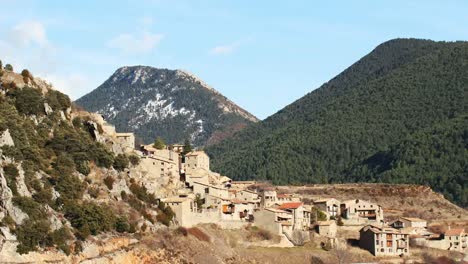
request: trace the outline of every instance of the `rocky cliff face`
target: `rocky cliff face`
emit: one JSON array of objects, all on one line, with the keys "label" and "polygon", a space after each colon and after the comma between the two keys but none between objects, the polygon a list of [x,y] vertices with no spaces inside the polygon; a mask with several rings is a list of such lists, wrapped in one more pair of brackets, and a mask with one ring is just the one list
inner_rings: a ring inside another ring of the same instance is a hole
[{"label": "rocky cliff face", "polygon": [[[153,259],[160,253],[136,251],[126,252],[126,248],[131,247],[127,241],[117,249],[107,249],[122,239],[131,239],[136,233],[142,235],[164,227],[156,217],[163,214],[157,203],[156,197],[163,197],[179,184],[178,177],[159,179],[157,183],[151,182],[152,189],[145,188],[148,173],[141,168],[135,153],[124,153],[112,127],[104,121],[100,115],[78,110],[71,103],[68,97],[58,92],[45,82],[30,75],[24,76],[0,69],[0,263],[79,263],[108,263],[109,258],[118,263],[154,263]],[[137,162],[130,163],[129,158],[133,155]],[[105,244],[109,237],[118,239]]]},{"label": "rocky cliff face", "polygon": [[158,135],[170,143],[181,143],[186,139],[190,139],[196,145],[203,145],[217,142],[237,131],[249,124],[258,121],[257,118],[232,102],[217,91],[193,75],[184,71],[163,69],[143,66],[136,66],[132,67],[123,67],[117,70],[111,77],[95,90],[79,99],[75,102],[89,111],[100,113],[120,131],[133,131],[147,143],[152,142]]}]

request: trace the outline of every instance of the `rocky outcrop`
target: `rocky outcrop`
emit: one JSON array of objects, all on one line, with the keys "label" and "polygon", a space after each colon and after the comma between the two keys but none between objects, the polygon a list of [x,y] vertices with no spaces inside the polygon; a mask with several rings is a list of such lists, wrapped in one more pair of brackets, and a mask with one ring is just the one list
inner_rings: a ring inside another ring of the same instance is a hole
[{"label": "rocky outcrop", "polygon": [[0,134],[0,147],[5,146],[14,146],[14,142],[9,131],[9,129],[7,129],[1,133]]},{"label": "rocky outcrop", "polygon": [[12,191],[8,186],[4,174],[3,170],[0,166],[0,220],[1,220],[8,215],[18,224],[22,223],[25,218],[29,217],[25,213],[18,208],[14,206],[12,201],[13,195]]}]

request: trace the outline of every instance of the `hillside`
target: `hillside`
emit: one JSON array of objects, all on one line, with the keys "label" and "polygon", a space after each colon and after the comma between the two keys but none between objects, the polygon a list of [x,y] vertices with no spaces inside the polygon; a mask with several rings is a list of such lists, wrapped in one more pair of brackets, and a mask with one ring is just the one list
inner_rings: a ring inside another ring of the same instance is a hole
[{"label": "hillside", "polygon": [[88,94],[77,100],[76,103],[91,112],[97,112],[101,114],[120,131],[133,131],[146,143],[152,143],[157,136],[165,139],[169,143],[182,143],[186,139],[190,139],[197,147],[215,143],[254,122],[258,121],[255,117],[238,106],[196,77],[184,71],[163,69],[143,66],[122,67],[100,86]]},{"label": "hillside", "polygon": [[[134,154],[116,154],[108,147],[119,143],[103,129],[104,122],[98,115],[78,110],[72,105],[69,97],[53,89],[51,85],[40,79],[34,77],[25,69],[21,75],[14,72],[10,65],[0,69],[0,263],[30,263],[38,261],[31,252],[47,250],[52,253],[49,257],[65,258],[69,254],[75,255],[76,261],[66,260],[62,262],[78,262],[82,250],[84,255],[89,254],[89,247],[98,247],[93,241],[110,240],[123,236],[127,244],[132,234],[145,232],[169,224],[174,214],[169,207],[157,201],[155,195],[149,191],[134,178],[139,178],[141,170],[136,170],[140,159]],[[101,237],[96,240],[90,237]]]},{"label": "hillside", "polygon": [[[439,163],[445,168],[427,175],[424,169],[412,169],[422,174],[393,174],[391,179],[387,177],[374,177],[372,172],[360,169],[357,175],[355,168],[379,152],[386,151],[420,130],[429,129],[437,124],[459,116],[468,113],[468,42],[436,42],[427,40],[405,39],[396,39],[384,43],[334,78],[320,87],[270,117],[239,132],[235,136],[207,149],[211,157],[214,169],[237,179],[252,179],[269,180],[276,184],[299,183],[319,183],[365,181],[375,181],[409,183],[430,183],[433,188],[440,191],[458,190],[457,194],[449,198],[466,207],[467,179],[468,175],[465,162],[459,159],[454,161],[459,169],[453,170],[448,167],[455,164]],[[445,152],[460,151],[460,146],[448,149],[435,149],[440,153]],[[421,159],[426,159],[426,152],[420,152]],[[466,125],[453,127],[455,129],[466,129]],[[457,132],[453,135],[466,137],[466,134]],[[440,173],[452,170],[450,174]],[[446,156],[458,155],[454,152]],[[466,143],[463,148],[466,154]],[[448,187],[449,182],[454,188]]]}]

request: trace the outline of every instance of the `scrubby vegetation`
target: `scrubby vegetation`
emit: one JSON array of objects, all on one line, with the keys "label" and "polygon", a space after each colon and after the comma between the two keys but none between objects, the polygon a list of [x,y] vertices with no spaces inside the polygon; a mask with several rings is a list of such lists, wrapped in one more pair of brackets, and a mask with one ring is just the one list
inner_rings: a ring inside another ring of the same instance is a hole
[{"label": "scrubby vegetation", "polygon": [[[106,168],[114,166],[118,171],[128,167],[130,161],[126,155],[118,155],[117,157],[102,144],[95,141],[86,119],[76,118],[71,121],[68,113],[72,103],[67,96],[57,91],[49,90],[44,94],[40,89],[29,87],[17,88],[15,84],[5,83],[0,87],[6,91],[6,95],[0,95],[0,133],[8,129],[14,142],[14,146],[2,146],[1,153],[14,161],[2,166],[7,183],[13,194],[13,204],[29,216],[20,224],[16,224],[9,215],[3,219],[2,224],[9,227],[17,235],[19,243],[18,252],[25,253],[41,248],[54,246],[68,254],[70,250],[70,240],[77,238],[84,239],[88,236],[114,230],[121,232],[128,232],[135,229],[125,217],[118,217],[109,206],[82,200],[88,184],[83,178],[91,172],[91,166]],[[52,209],[63,214],[73,227],[72,231],[65,228],[53,230],[49,219]],[[24,181],[32,197],[20,196],[17,184],[20,165],[24,172]],[[27,85],[35,85],[32,74],[25,69],[21,74]],[[98,197],[99,189],[88,188],[91,196]],[[145,199],[154,202],[155,198],[147,195]],[[46,113],[46,104],[53,110]],[[112,188],[112,183],[107,179],[106,184]],[[132,158],[134,164],[139,162]]]},{"label": "scrubby vegetation", "polygon": [[429,184],[433,188],[444,193],[448,198],[462,206],[467,206],[468,178],[466,158],[467,146],[466,123],[448,128],[449,137],[439,131],[433,138],[430,130],[435,126],[468,113],[467,65],[468,42],[455,42],[451,43],[409,39],[399,39],[384,43],[333,79],[260,123],[252,125],[217,145],[207,148],[214,170],[239,180],[251,179],[268,180],[275,184],[323,183],[372,181],[379,182]]}]

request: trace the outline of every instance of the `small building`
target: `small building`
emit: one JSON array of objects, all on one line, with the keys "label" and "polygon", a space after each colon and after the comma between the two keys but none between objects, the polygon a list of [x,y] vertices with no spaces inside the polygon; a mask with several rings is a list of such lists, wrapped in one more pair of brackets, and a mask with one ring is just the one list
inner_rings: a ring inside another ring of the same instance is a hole
[{"label": "small building", "polygon": [[292,230],[292,222],[293,216],[291,213],[284,210],[273,208],[266,208],[254,212],[253,216],[254,218],[254,225],[269,231],[277,235],[281,235],[285,233],[291,234]]},{"label": "small building", "polygon": [[468,251],[468,234],[466,233],[464,228],[460,228],[456,229],[451,229],[447,230],[444,234],[444,240],[445,240],[448,247],[447,250],[450,250],[463,252]]},{"label": "small building", "polygon": [[368,222],[383,223],[383,210],[381,206],[377,204],[367,201],[358,199],[349,200],[341,203],[340,208],[341,215],[344,219],[351,220],[348,222],[364,223]]},{"label": "small building", "polygon": [[299,202],[301,201],[300,197],[293,194],[277,194],[277,204],[281,205],[281,204],[285,203],[294,202]]},{"label": "small building", "polygon": [[334,198],[330,198],[326,199],[320,199],[313,202],[314,206],[327,214],[328,219],[332,218],[336,218],[341,214],[340,209],[340,201]]},{"label": "small building", "polygon": [[401,230],[399,230],[389,227],[381,227],[373,225],[368,225],[363,227],[360,231],[360,238],[359,243],[360,247],[369,251],[376,256],[395,256],[408,255],[410,254],[409,247],[409,235]]},{"label": "small building", "polygon": [[193,200],[187,197],[169,197],[171,198],[166,198],[161,200],[167,205],[170,206],[173,211],[175,214],[175,219],[177,223],[181,226],[189,227],[193,225],[192,222],[191,216],[192,212],[197,212],[198,208],[197,210],[196,204]]},{"label": "small building", "polygon": [[311,219],[311,213],[309,210],[305,209],[303,203],[301,202],[288,202],[290,203],[285,203],[279,206],[278,209],[286,211],[291,213],[293,217],[292,220],[293,230],[301,230],[306,231],[310,229]]},{"label": "small building", "polygon": [[203,151],[193,151],[186,154],[185,155],[182,160],[183,166],[186,174],[190,174],[192,171],[200,168],[206,170],[206,171],[210,171],[210,160],[208,155]]},{"label": "small building", "polygon": [[426,228],[427,226],[427,221],[419,218],[403,217],[401,217],[397,220],[393,221],[390,225],[391,226],[398,229],[401,228],[413,227],[414,228]]},{"label": "small building", "polygon": [[265,190],[262,192],[261,199],[261,206],[265,208],[268,208],[278,205],[277,200],[277,194],[275,190]]},{"label": "small building", "polygon": [[337,226],[336,221],[332,220],[328,221],[320,221],[317,226],[318,228],[318,234],[329,238],[335,238],[336,236],[337,230]]},{"label": "small building", "polygon": [[245,190],[236,191],[235,194],[235,198],[246,201],[258,202],[260,201],[259,194],[256,192],[245,189]]},{"label": "small building", "polygon": [[134,133],[116,133],[115,135],[124,153],[128,153],[134,151],[135,147],[135,137]]}]

